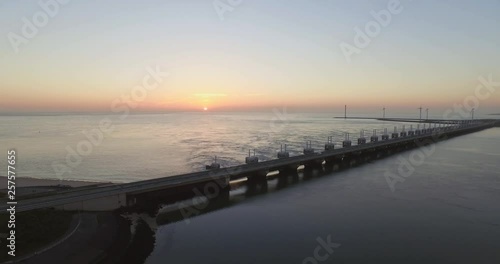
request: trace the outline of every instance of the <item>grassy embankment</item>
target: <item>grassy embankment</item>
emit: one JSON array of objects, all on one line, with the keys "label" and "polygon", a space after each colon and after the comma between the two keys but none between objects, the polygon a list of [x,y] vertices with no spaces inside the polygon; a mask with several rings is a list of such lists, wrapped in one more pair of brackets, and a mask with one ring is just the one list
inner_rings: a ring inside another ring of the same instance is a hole
[{"label": "grassy embankment", "polygon": [[[43,210],[38,210],[16,213],[15,226],[16,258],[19,258],[44,247],[55,241],[66,233],[70,225],[74,212],[50,210],[51,209],[45,209]],[[6,224],[9,220],[9,215],[3,212],[0,215],[0,232],[5,234],[11,231]],[[14,259],[8,253],[8,248],[3,244],[0,256],[0,262]]]}]

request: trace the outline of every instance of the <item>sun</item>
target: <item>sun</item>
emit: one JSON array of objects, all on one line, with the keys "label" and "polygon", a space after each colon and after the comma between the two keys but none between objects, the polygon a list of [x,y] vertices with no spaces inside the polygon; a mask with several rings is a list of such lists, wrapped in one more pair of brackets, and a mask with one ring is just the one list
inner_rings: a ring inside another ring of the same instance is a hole
[{"label": "sun", "polygon": [[206,107],[204,107],[203,110],[206,111],[209,109]]}]

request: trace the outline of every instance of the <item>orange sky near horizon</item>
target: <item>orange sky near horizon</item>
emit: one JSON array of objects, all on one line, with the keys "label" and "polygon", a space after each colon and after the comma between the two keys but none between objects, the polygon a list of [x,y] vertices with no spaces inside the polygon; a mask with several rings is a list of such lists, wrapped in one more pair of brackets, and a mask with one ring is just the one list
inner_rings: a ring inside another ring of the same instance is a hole
[{"label": "orange sky near horizon", "polygon": [[[474,95],[480,76],[492,75],[495,82],[500,82],[500,54],[498,50],[500,35],[491,33],[498,21],[498,3],[448,2],[410,1],[402,14],[397,16],[349,62],[339,47],[341,43],[352,43],[357,35],[353,29],[373,20],[371,11],[384,9],[388,5],[383,1],[323,1],[306,4],[300,1],[284,4],[280,2],[258,1],[242,5],[225,21],[221,21],[211,6],[202,1],[133,1],[119,4],[78,1],[68,5],[32,38],[20,46],[17,54],[7,38],[0,42],[0,113],[23,112],[109,112],[126,103],[132,111],[202,111],[205,106],[211,111],[265,111],[285,107],[299,111],[339,111],[346,103],[351,108],[370,113],[386,107],[395,111],[412,111],[420,106],[442,111]],[[6,2],[0,12],[0,35],[21,34],[23,16],[30,18],[39,7],[36,2]],[[145,99],[130,102],[130,94],[149,74],[147,69],[157,67],[169,73],[156,89],[148,90]],[[500,91],[481,101],[478,113],[500,112]]]}]

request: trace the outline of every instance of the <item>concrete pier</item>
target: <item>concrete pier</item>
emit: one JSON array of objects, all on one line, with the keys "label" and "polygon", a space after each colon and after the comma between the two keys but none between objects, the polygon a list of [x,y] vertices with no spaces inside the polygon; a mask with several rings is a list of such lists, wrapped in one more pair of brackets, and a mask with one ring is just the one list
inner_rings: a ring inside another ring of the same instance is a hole
[{"label": "concrete pier", "polygon": [[325,151],[330,151],[335,149],[335,145],[333,141],[333,137],[331,136],[329,136],[327,142],[324,147]]},{"label": "concrete pier", "polygon": [[394,127],[394,131],[391,136],[392,139],[396,139],[400,136],[399,135],[397,131],[397,127]]},{"label": "concrete pier", "polygon": [[378,137],[376,133],[376,131],[374,128],[373,133],[373,134],[370,138],[370,142],[378,142]]},{"label": "concrete pier", "polygon": [[251,164],[258,163],[259,159],[258,158],[255,154],[255,150],[254,149],[253,155],[252,157],[249,149],[249,152],[248,157],[245,158],[245,163],[247,164]]},{"label": "concrete pier", "polygon": [[405,129],[405,125],[404,124],[401,132],[400,133],[401,138],[402,137],[406,137],[407,135],[407,133]]},{"label": "concrete pier", "polygon": [[387,129],[384,129],[384,134],[382,136],[382,140],[384,141],[389,140],[389,136],[387,132]]},{"label": "concrete pier", "polygon": [[361,129],[360,136],[358,139],[358,145],[365,144],[366,144],[366,138],[364,136],[364,131],[362,130]]},{"label": "concrete pier", "polygon": [[278,159],[285,159],[290,157],[289,152],[286,151],[287,146],[285,143],[284,147],[284,151],[282,145],[281,148],[277,155]]},{"label": "concrete pier", "polygon": [[351,147],[352,146],[352,142],[349,138],[349,133],[345,133],[345,139],[342,143],[343,148]]},{"label": "concrete pier", "polygon": [[312,155],[314,154],[314,150],[311,145],[311,141],[307,142],[306,141],[306,146],[303,151],[303,154],[306,155]]}]

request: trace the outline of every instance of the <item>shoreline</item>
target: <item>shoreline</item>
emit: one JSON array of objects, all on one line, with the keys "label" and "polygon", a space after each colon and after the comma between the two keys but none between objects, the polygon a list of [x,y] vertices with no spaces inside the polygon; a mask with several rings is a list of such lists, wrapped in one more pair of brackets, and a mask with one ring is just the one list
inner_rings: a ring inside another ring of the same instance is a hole
[{"label": "shoreline", "polygon": [[[93,185],[115,184],[111,182],[96,182],[77,180],[69,180],[47,179],[43,179],[27,177],[16,177],[15,181],[16,187],[20,188],[27,187],[40,187],[57,186],[61,186],[78,187]],[[6,189],[7,187],[8,178],[5,176],[0,176],[0,190]]]}]

